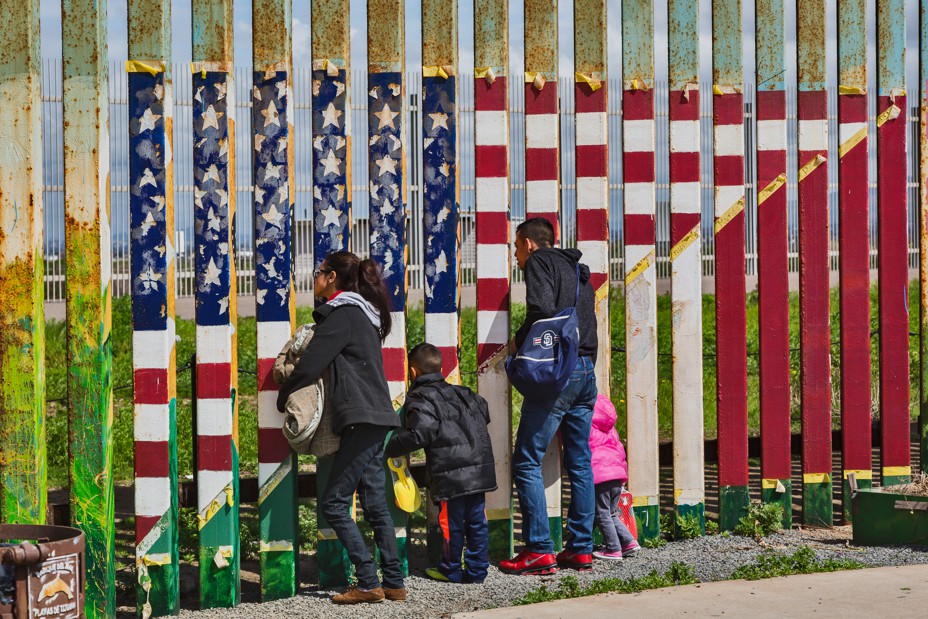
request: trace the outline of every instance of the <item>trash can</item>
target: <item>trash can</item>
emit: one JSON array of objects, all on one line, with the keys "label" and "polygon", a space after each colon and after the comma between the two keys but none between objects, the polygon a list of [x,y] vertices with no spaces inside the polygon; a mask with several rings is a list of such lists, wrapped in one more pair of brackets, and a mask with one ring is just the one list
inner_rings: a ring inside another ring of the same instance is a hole
[{"label": "trash can", "polygon": [[0,524],[0,619],[80,619],[84,618],[85,568],[85,538],[83,532],[75,528],[58,526]]}]

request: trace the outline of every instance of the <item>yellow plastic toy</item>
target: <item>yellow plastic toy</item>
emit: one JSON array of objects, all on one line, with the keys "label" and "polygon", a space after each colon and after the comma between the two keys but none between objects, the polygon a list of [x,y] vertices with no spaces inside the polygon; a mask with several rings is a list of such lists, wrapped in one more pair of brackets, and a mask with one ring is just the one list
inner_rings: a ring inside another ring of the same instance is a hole
[{"label": "yellow plastic toy", "polygon": [[421,507],[421,494],[417,485],[409,471],[407,458],[401,457],[388,459],[388,467],[392,474],[394,485],[394,492],[396,504],[402,510],[409,513],[413,513]]}]

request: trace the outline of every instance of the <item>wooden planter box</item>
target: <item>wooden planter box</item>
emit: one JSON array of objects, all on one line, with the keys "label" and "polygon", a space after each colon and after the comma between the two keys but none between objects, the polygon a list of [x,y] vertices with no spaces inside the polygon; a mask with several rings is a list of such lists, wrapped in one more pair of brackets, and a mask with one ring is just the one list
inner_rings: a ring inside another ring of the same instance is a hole
[{"label": "wooden planter box", "polygon": [[928,497],[912,496],[886,491],[882,488],[860,489],[852,500],[853,520],[853,540],[855,545],[886,545],[901,544],[928,545]]}]

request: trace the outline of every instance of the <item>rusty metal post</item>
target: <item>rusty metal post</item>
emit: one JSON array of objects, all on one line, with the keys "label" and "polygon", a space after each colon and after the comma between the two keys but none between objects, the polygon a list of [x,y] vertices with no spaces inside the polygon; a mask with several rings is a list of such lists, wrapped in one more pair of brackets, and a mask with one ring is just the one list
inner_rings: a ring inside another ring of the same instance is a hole
[{"label": "rusty metal post", "polygon": [[[459,361],[460,327],[459,317],[460,233],[459,215],[460,195],[458,156],[458,112],[457,89],[458,67],[458,0],[422,0],[422,45],[423,167],[424,197],[423,208],[425,291],[425,339],[438,347],[443,355],[443,373],[449,382],[459,384],[461,379]],[[433,504],[430,500],[428,546],[433,566],[441,559],[443,540]]]},{"label": "rusty metal post", "polygon": [[843,493],[843,512],[846,523],[851,519],[851,491],[848,477],[853,472],[858,488],[869,488],[872,484],[871,417],[870,294],[869,270],[870,252],[869,226],[866,45],[866,0],[838,0],[838,19],[839,101],[838,106],[839,156],[838,169],[840,290],[840,332],[841,402]]},{"label": "rusty metal post", "polygon": [[[312,68],[313,196],[314,266],[318,268],[330,252],[351,250],[352,215],[351,210],[351,160],[349,87],[350,67],[349,32],[349,0],[312,0],[311,8],[312,30]],[[317,505],[319,586],[330,587],[347,584],[351,569],[347,554]],[[317,466],[317,496],[323,496],[331,472],[332,457],[319,459]]]},{"label": "rusty metal post", "polygon": [[276,402],[278,389],[271,370],[277,355],[291,335],[295,321],[291,226],[295,200],[294,167],[294,136],[292,106],[292,0],[252,0],[253,87],[252,94],[252,183],[255,188],[254,209],[258,391],[258,453],[261,583],[261,598],[266,601],[294,596],[298,590],[299,542],[298,525],[297,458],[281,432],[284,417],[278,412]]},{"label": "rusty metal post", "polygon": [[747,370],[746,343],[744,182],[742,14],[742,0],[713,0],[713,126],[715,190],[715,232],[717,367],[717,408],[719,463],[719,501],[720,527],[724,530],[734,529],[749,501],[748,488]]},{"label": "rusty metal post", "polygon": [[699,128],[700,95],[698,86],[699,68],[699,19],[698,2],[694,0],[670,0],[668,11],[669,93],[670,132],[671,286],[672,308],[674,483],[675,526],[679,527],[683,518],[696,518],[704,531],[705,525],[702,292],[700,157],[701,139]]},{"label": "rusty metal post", "polygon": [[113,469],[113,414],[111,317],[111,278],[112,270],[109,189],[109,93],[107,51],[107,3],[94,0],[64,0],[62,8],[63,98],[66,259],[67,268],[68,394],[71,522],[85,532],[88,579],[84,608],[87,618],[110,617],[115,614],[115,539]]},{"label": "rusty metal post", "polygon": [[[626,362],[627,439],[630,445],[629,479],[641,540],[654,540],[660,536],[659,512],[657,381],[657,314],[655,240],[656,197],[655,172],[654,61],[654,8],[652,0],[622,0],[623,88],[622,105],[623,121],[624,220],[626,311]],[[608,239],[606,204],[602,199],[607,193],[605,139],[606,133],[605,94],[597,109],[602,118],[601,139],[581,138],[581,100],[585,105],[583,86],[577,85],[578,245],[580,237],[580,213],[595,218],[598,243],[593,247],[601,252]],[[581,140],[597,144],[597,160],[602,169],[593,200],[581,197],[581,158],[590,158],[587,153],[581,151]],[[604,329],[602,316],[598,315],[600,345],[607,344],[605,351],[601,348],[597,362],[598,367],[612,355],[607,310]],[[581,15],[575,15],[576,41],[583,37]],[[584,202],[592,202],[593,213],[584,212]],[[602,273],[607,261],[599,268],[590,267],[592,271]],[[598,263],[609,255],[604,253],[592,261]],[[608,292],[608,269],[605,269],[605,285]]]},{"label": "rusty metal post", "polygon": [[[405,400],[407,379],[406,342],[407,267],[408,253],[406,230],[407,220],[405,135],[405,4],[403,0],[369,0],[367,16],[368,30],[368,164],[370,184],[369,205],[371,237],[370,245],[371,257],[381,265],[391,300],[392,329],[382,348],[385,373],[395,410],[401,415]],[[387,501],[395,526],[399,556],[404,573],[408,575],[408,514],[396,505],[392,472],[385,463],[387,483]]]},{"label": "rusty metal post", "polygon": [[41,79],[38,0],[5,4],[6,23],[0,33],[0,167],[0,333],[0,481],[0,521],[22,523],[44,523],[46,508],[45,382],[43,215],[41,128]]},{"label": "rusty metal post", "polygon": [[476,0],[474,6],[474,61],[475,133],[477,280],[477,341],[478,391],[487,400],[492,412],[489,429],[496,464],[497,490],[488,494],[486,508],[489,527],[491,557],[509,559],[513,551],[512,482],[511,463],[512,437],[511,391],[504,365],[510,329],[510,271],[509,104],[508,66],[509,62],[508,3],[504,0]]},{"label": "rusty metal post", "polygon": [[920,117],[920,229],[920,350],[920,413],[919,417],[920,455],[920,468],[923,473],[928,473],[928,248],[926,244],[928,240],[928,0],[920,0],[920,71],[919,75],[921,116]]},{"label": "rusty metal post", "polygon": [[[525,0],[524,17],[525,41],[525,74],[524,78],[525,124],[525,217],[543,217],[553,224],[556,242],[560,240],[560,143],[558,69],[558,0]],[[552,441],[542,461],[542,471],[551,537],[556,549],[560,550],[563,536],[562,511],[561,456],[557,443]]]},{"label": "rusty metal post", "polygon": [[911,474],[909,428],[908,255],[906,177],[906,129],[905,58],[905,0],[885,0],[878,3],[877,12],[877,126],[879,276],[878,280],[879,302],[880,409],[882,430],[882,486],[908,482]]},{"label": "rusty metal post", "polygon": [[240,569],[237,365],[235,247],[233,224],[235,216],[235,167],[233,49],[233,0],[194,0],[192,5],[193,153],[196,294],[196,317],[197,425],[196,430],[200,592],[200,608],[233,607],[240,602]]},{"label": "rusty metal post", "polygon": [[133,332],[136,551],[138,614],[144,618],[177,614],[179,600],[175,322],[174,207],[172,142],[171,15],[169,1],[146,2],[130,0],[128,4],[128,61],[130,219]]}]

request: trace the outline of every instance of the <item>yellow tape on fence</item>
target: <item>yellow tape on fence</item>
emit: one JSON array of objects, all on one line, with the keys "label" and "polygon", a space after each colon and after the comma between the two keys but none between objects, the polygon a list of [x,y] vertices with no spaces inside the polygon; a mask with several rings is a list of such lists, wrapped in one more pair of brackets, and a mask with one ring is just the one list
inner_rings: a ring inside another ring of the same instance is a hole
[{"label": "yellow tape on fence", "polygon": [[699,238],[699,226],[697,225],[672,247],[670,254],[670,258],[671,262],[675,261],[683,252]]}]

